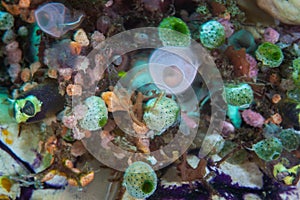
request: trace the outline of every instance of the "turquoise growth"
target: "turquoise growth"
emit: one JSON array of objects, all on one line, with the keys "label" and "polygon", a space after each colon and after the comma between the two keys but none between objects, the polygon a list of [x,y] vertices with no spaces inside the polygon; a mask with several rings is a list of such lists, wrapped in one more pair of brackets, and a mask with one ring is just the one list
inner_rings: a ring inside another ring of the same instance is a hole
[{"label": "turquoise growth", "polygon": [[191,34],[189,29],[187,25],[184,21],[179,18],[175,17],[168,17],[163,19],[159,25],[159,37],[162,42],[164,46],[189,46],[191,42]]},{"label": "turquoise growth", "polygon": [[172,99],[171,99],[164,96],[163,97],[150,99],[146,104],[144,113],[143,118],[148,128],[153,130],[155,131],[157,135],[159,135],[165,130],[175,123],[178,117],[179,111],[180,109],[177,103]]},{"label": "turquoise growth", "polygon": [[283,146],[281,142],[278,138],[274,137],[270,137],[272,138],[265,139],[253,145],[252,148],[259,158],[260,158],[266,161],[270,161],[275,160],[279,158],[281,153],[283,149]]},{"label": "turquoise growth", "polygon": [[75,12],[73,13],[61,3],[48,3],[44,5],[35,10],[35,18],[38,25],[41,29],[41,30],[50,35],[58,38],[60,37],[70,30],[77,28],[81,23],[83,21],[84,15],[83,13],[79,12]]},{"label": "turquoise growth", "polygon": [[284,58],[284,56],[282,50],[276,45],[272,43],[268,42],[263,42],[258,48],[255,53],[257,59],[263,63],[263,65],[273,68],[273,67],[277,67],[280,66]]},{"label": "turquoise growth", "polygon": [[135,198],[142,199],[146,198],[152,195],[155,191],[157,187],[157,176],[155,172],[151,167],[151,166],[146,163],[141,161],[137,161],[132,164],[126,169],[123,180],[123,186],[126,187],[127,192],[133,197]]},{"label": "turquoise growth", "polygon": [[233,124],[236,128],[240,128],[242,121],[239,111],[240,110],[248,108],[253,101],[254,97],[253,92],[251,86],[245,83],[242,83],[238,84],[227,84],[225,87],[225,98],[228,105],[228,108],[227,115],[230,119]]},{"label": "turquoise growth", "polygon": [[200,32],[200,40],[203,46],[208,47],[206,48],[212,49],[216,48],[220,46],[224,43],[226,37],[225,30],[222,24],[217,21],[213,20],[211,20],[201,25],[199,30]]}]

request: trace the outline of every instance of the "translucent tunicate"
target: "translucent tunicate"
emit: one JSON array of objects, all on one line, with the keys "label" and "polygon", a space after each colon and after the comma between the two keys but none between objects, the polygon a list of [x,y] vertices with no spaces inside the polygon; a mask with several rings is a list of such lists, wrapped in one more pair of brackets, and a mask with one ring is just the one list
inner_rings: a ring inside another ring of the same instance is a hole
[{"label": "translucent tunicate", "polygon": [[180,47],[164,47],[155,50],[151,56],[149,60],[149,71],[152,78],[155,83],[159,89],[164,90],[169,94],[177,94],[181,93],[185,91],[190,87],[196,76],[198,68],[202,63],[200,62],[190,48]]},{"label": "translucent tunicate", "polygon": [[68,31],[74,29],[80,25],[83,20],[84,16],[85,15],[81,12],[77,11],[72,12],[62,4],[60,3],[48,3],[38,8],[35,12],[35,18],[39,27],[46,33],[52,36],[56,37],[60,37],[66,33]]}]

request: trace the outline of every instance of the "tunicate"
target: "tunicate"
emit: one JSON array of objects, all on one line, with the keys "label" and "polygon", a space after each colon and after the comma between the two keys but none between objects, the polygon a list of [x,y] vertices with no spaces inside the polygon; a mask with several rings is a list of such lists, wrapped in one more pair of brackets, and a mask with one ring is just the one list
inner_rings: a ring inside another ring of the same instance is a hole
[{"label": "tunicate", "polygon": [[136,198],[146,198],[152,195],[156,189],[157,185],[157,177],[155,172],[151,167],[151,166],[146,163],[141,161],[137,161],[130,165],[126,170],[124,175],[123,184],[126,188],[127,192],[132,196]]},{"label": "tunicate", "polygon": [[169,94],[177,94],[181,93],[185,91],[190,87],[196,76],[198,68],[201,64],[201,63],[197,58],[190,48],[180,47],[164,47],[155,50],[151,56],[149,60],[149,71],[152,78],[154,82],[161,90],[165,90]]},{"label": "tunicate", "polygon": [[253,149],[259,158],[260,158],[266,161],[270,161],[275,160],[279,158],[281,153],[283,149],[283,146],[281,142],[278,138],[272,137],[271,138],[265,139],[253,145]]},{"label": "tunicate", "polygon": [[60,3],[48,3],[38,8],[35,12],[35,18],[39,27],[46,33],[55,37],[60,37],[66,33],[68,31],[74,29],[79,26],[82,21],[83,21],[84,14],[80,12],[76,11],[72,12],[62,4]]}]

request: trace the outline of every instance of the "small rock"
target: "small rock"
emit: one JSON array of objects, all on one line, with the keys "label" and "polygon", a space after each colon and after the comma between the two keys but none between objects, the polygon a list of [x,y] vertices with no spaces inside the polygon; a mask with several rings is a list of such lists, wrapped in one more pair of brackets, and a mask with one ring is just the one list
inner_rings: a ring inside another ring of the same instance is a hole
[{"label": "small rock", "polygon": [[280,21],[287,24],[296,25],[300,25],[300,1],[298,0],[291,0],[287,1],[277,0],[257,0],[257,5],[264,10],[269,14]]}]

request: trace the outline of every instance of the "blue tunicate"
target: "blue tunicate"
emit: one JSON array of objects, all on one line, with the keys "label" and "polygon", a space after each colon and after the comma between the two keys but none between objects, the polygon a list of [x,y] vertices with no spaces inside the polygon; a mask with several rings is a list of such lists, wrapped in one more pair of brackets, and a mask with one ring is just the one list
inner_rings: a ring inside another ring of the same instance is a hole
[{"label": "blue tunicate", "polygon": [[41,30],[50,35],[56,37],[60,37],[66,33],[68,31],[74,29],[80,25],[83,20],[84,16],[84,14],[78,11],[72,12],[62,4],[60,3],[48,3],[38,8],[35,12],[35,18],[39,27],[41,28]]},{"label": "blue tunicate", "polygon": [[229,46],[233,46],[236,50],[238,50],[242,48],[245,48],[247,53],[253,53],[256,49],[256,45],[255,40],[251,32],[250,32],[246,30],[240,30],[236,32],[228,39],[228,44]]}]

